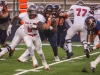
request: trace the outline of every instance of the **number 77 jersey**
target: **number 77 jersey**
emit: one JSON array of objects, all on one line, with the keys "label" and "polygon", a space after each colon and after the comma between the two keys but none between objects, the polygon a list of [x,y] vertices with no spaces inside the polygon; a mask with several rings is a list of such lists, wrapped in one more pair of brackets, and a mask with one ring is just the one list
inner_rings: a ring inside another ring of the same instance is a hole
[{"label": "number 77 jersey", "polygon": [[89,7],[76,5],[72,5],[70,8],[70,11],[68,11],[72,13],[68,13],[68,15],[73,13],[74,15],[74,23],[82,23],[83,24],[85,20],[90,14],[90,12],[89,14],[90,8]]}]

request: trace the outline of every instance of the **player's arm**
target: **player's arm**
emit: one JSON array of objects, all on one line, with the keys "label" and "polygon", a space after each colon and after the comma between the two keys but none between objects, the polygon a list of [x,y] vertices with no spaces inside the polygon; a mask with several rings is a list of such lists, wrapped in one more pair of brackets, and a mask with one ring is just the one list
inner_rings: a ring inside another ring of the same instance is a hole
[{"label": "player's arm", "polygon": [[0,14],[0,18],[7,18],[9,14],[8,12],[5,12]]},{"label": "player's arm", "polygon": [[51,25],[52,15],[50,15],[47,20],[47,22],[45,22],[44,26],[45,30],[48,30],[49,29]]},{"label": "player's arm", "polygon": [[69,24],[67,25],[72,26],[72,23],[70,19],[68,18],[65,19],[65,21]]},{"label": "player's arm", "polygon": [[7,35],[8,37],[10,33],[11,35],[11,29],[13,24],[15,20],[22,20],[17,16],[15,16],[11,21],[11,22],[7,30]]},{"label": "player's arm", "polygon": [[20,16],[15,16],[11,21],[11,25],[13,25],[14,21],[17,20],[21,21],[22,20],[18,17]]},{"label": "player's arm", "polygon": [[94,35],[93,31],[89,31],[91,32],[88,34],[88,43],[89,45],[92,41],[94,36],[92,35]]},{"label": "player's arm", "polygon": [[34,25],[30,25],[30,28],[37,30],[43,31],[45,28],[44,27],[44,23],[40,21],[40,22],[37,23],[37,25],[32,24]]},{"label": "player's arm", "polygon": [[52,18],[51,25],[49,29],[54,33],[58,32],[57,31],[57,24],[58,26],[56,19],[57,18]]}]

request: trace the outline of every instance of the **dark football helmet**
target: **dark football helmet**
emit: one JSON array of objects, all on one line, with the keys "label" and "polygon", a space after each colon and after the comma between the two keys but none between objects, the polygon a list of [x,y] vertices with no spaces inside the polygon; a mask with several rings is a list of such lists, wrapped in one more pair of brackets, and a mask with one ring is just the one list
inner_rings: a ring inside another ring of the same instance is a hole
[{"label": "dark football helmet", "polygon": [[92,4],[89,6],[91,10],[95,10],[95,5]]},{"label": "dark football helmet", "polygon": [[0,3],[3,5],[7,5],[7,1],[5,0],[0,0]]},{"label": "dark football helmet", "polygon": [[36,5],[29,5],[28,9],[27,7],[27,12],[30,19],[32,19],[36,17],[37,15],[37,9]]},{"label": "dark football helmet", "polygon": [[85,21],[85,25],[87,26],[87,30],[93,30],[95,27],[97,22],[95,18],[92,16],[90,16],[86,18]]},{"label": "dark football helmet", "polygon": [[83,6],[84,5],[84,1],[80,0],[78,0],[76,3],[76,5],[80,5]]},{"label": "dark football helmet", "polygon": [[61,9],[61,6],[59,4],[55,4],[53,7],[53,12],[51,12],[55,15],[59,13]]},{"label": "dark football helmet", "polygon": [[44,7],[42,6],[38,6],[37,11],[38,14],[42,14],[43,16],[44,11]]},{"label": "dark football helmet", "polygon": [[47,14],[52,14],[53,9],[53,5],[52,4],[48,4],[45,6],[44,13]]}]

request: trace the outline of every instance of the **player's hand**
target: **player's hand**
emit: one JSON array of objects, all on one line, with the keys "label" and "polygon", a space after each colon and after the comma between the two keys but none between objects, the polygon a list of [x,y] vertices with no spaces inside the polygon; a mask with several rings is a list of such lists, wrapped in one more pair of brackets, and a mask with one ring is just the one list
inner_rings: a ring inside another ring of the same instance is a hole
[{"label": "player's hand", "polygon": [[7,35],[8,37],[11,33],[12,24],[11,26],[10,24],[7,30]]},{"label": "player's hand", "polygon": [[87,47],[89,52],[92,52],[93,50],[94,49],[90,47],[90,44],[88,44]]}]

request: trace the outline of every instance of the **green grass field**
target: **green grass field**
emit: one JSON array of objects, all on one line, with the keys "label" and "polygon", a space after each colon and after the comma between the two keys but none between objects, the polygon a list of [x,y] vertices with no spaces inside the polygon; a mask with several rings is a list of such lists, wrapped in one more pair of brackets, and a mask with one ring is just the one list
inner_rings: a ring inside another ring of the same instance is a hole
[{"label": "green grass field", "polygon": [[[51,65],[50,68],[50,70],[48,71],[43,68],[38,69],[34,71],[34,69],[32,63],[31,58],[27,61],[29,62],[23,63],[17,61],[17,60],[20,55],[25,51],[26,47],[25,45],[20,45],[16,48],[25,48],[24,50],[20,49],[22,50],[17,50],[15,51],[13,56],[12,57],[8,57],[8,52],[4,57],[0,58],[0,75],[100,75],[100,65],[99,63],[96,69],[96,72],[94,73],[91,72],[90,67],[90,62],[96,59],[96,58],[100,53],[93,55],[92,54],[90,58],[86,58],[86,57],[82,55],[85,55],[83,51],[83,47],[81,46],[82,47],[73,46],[73,50],[74,54],[72,58],[68,60],[69,59],[65,59],[65,53],[62,49],[58,47],[59,49],[59,55],[61,62],[60,62],[57,64],[54,60],[53,52],[50,46],[43,45],[43,51],[45,55],[47,62],[47,63]],[[39,66],[38,68],[42,66],[41,61],[37,53],[36,52],[35,50],[35,54],[38,61]],[[87,68],[85,69],[89,72],[87,73],[81,72],[83,68]],[[22,69],[24,71],[23,74],[17,74],[23,71],[15,71],[19,69]],[[92,52],[89,54],[95,53],[100,51],[98,50],[96,50]],[[33,69],[33,71],[29,71],[32,69]],[[6,59],[7,60],[2,60],[2,59]],[[54,65],[51,63],[55,63]],[[81,56],[83,57],[78,57]],[[77,57],[79,58],[74,58]],[[25,72],[26,71],[28,72]]]}]

